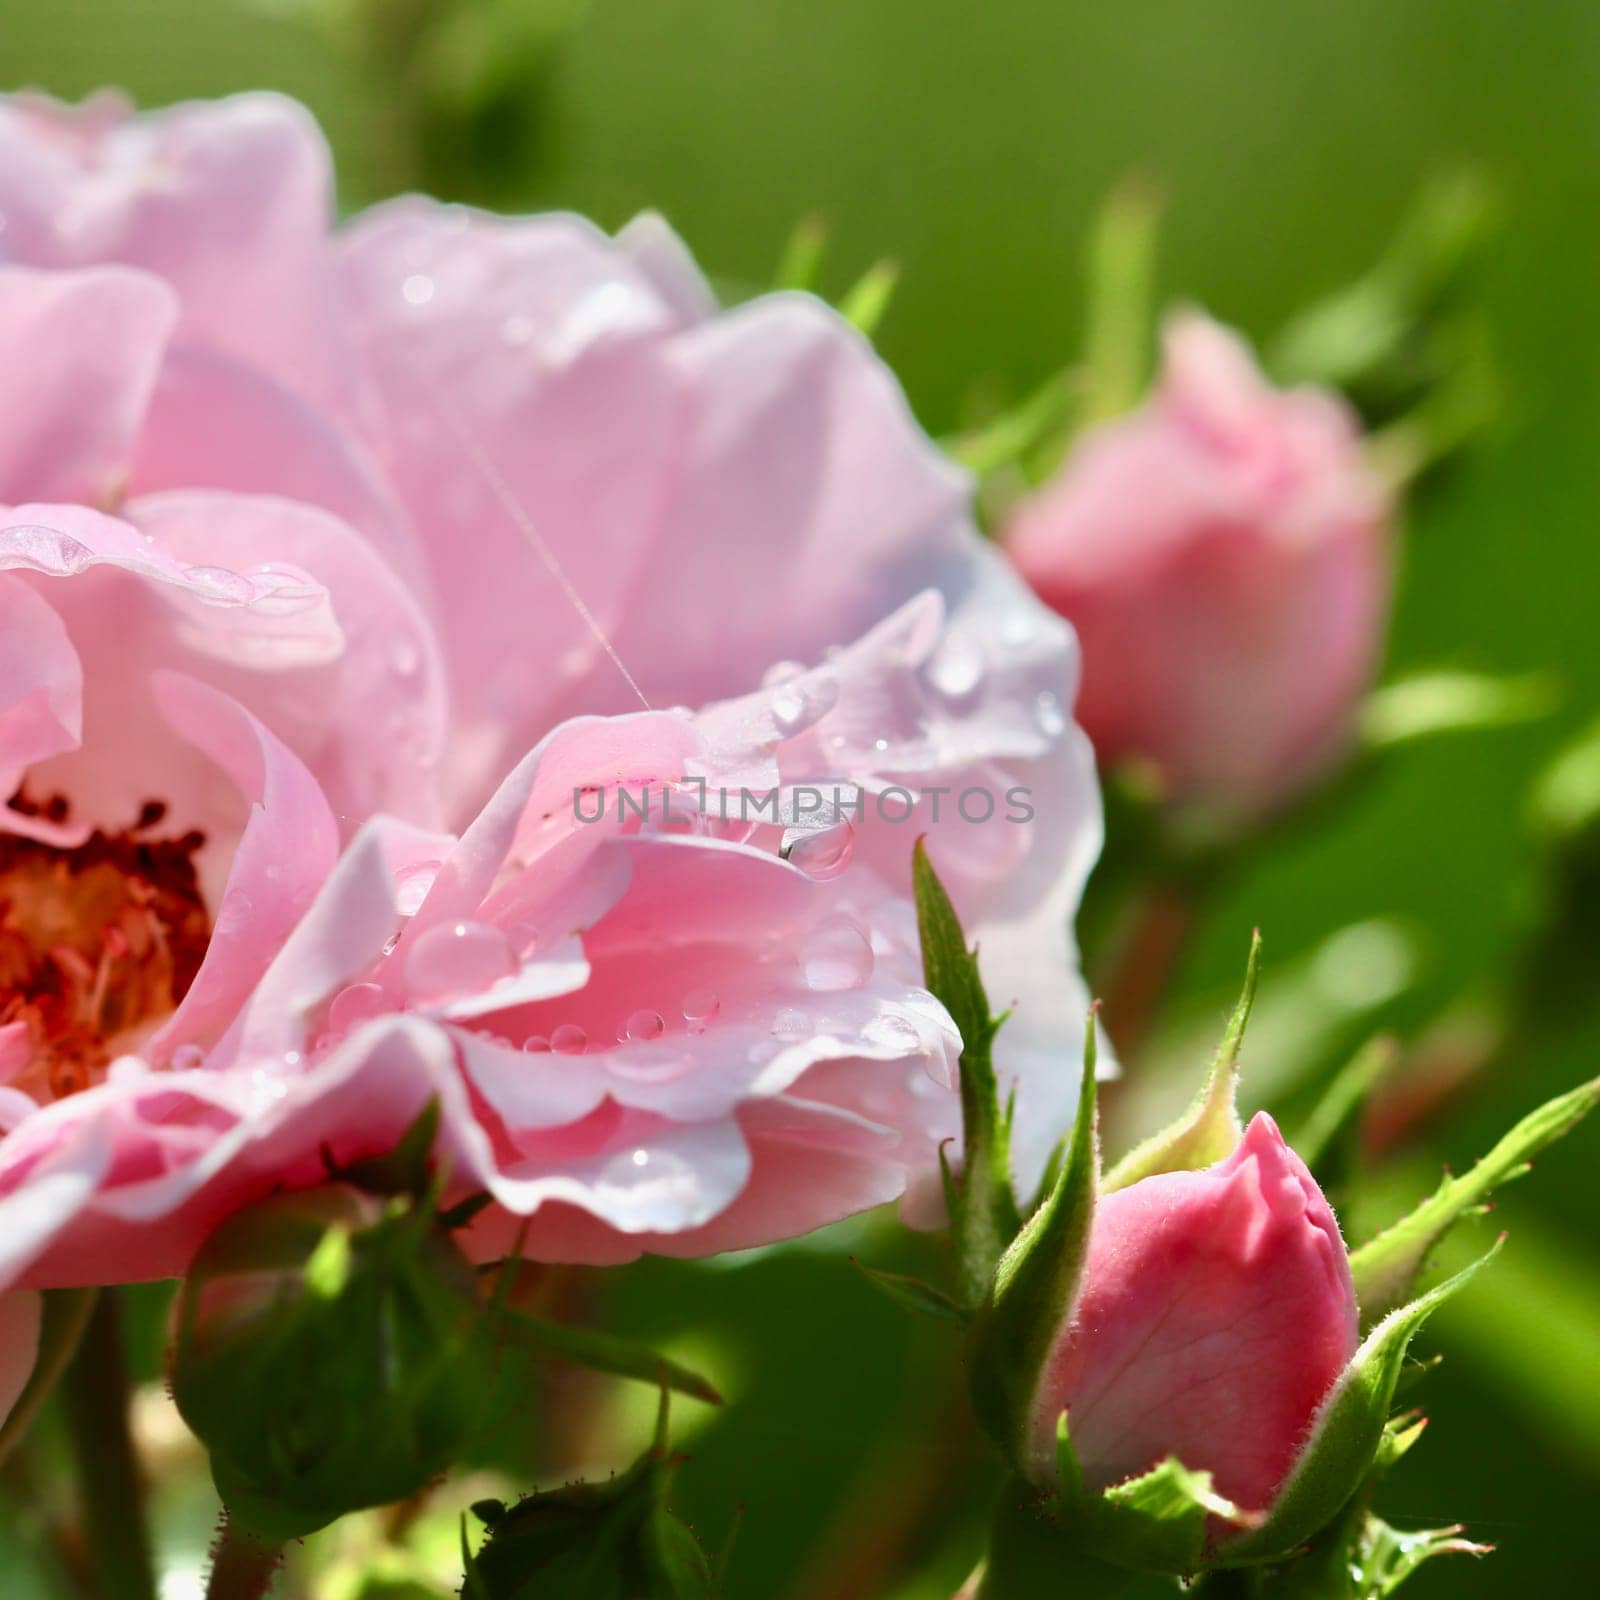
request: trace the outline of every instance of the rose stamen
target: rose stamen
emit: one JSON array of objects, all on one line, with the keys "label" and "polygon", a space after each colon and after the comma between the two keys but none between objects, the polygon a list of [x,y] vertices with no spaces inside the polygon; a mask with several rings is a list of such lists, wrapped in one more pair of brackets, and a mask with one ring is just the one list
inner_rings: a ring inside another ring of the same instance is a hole
[{"label": "rose stamen", "polygon": [[[9,1082],[40,1100],[59,1098],[98,1083],[113,1057],[137,1046],[182,1001],[205,954],[211,930],[193,861],[205,838],[193,830],[171,840],[149,836],[168,814],[164,802],[145,802],[133,827],[115,832],[97,830],[79,845],[68,849],[13,835],[0,835],[0,1024],[27,1023],[31,1053]],[[60,822],[69,814],[62,796],[35,804],[18,795],[11,803],[16,809]]]}]

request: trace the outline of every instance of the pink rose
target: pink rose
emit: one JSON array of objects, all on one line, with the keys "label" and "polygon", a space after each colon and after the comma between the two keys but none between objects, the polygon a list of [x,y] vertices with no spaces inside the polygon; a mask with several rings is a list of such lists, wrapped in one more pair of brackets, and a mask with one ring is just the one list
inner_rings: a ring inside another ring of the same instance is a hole
[{"label": "pink rose", "polygon": [[1098,1489],[1139,1474],[1171,1454],[1191,1470],[1211,1472],[1216,1492],[1248,1512],[1267,1511],[1307,1438],[1314,1416],[1357,1348],[1357,1307],[1348,1258],[1335,1218],[1313,1177],[1266,1113],[1256,1115],[1233,1154],[1208,1169],[1157,1174],[1100,1198],[1072,1314],[1047,1359],[1032,1406],[1033,1438],[1042,1477],[1054,1477],[1057,1422],[1063,1412],[1087,1486]]},{"label": "pink rose", "polygon": [[[908,862],[921,832],[984,950],[996,998],[1017,1003],[998,1060],[1019,1091],[1019,1161],[1027,1183],[1071,1115],[1070,1040],[1082,1011],[1069,924],[1099,837],[1092,759],[1072,721],[1076,645],[973,533],[967,480],[930,447],[868,343],[809,297],[773,295],[724,314],[667,226],[645,216],[613,240],[569,216],[509,220],[408,199],[331,230],[326,152],[303,112],[267,96],[129,119],[117,105],[0,104],[0,387],[11,385],[0,463],[0,540],[0,714],[0,907],[0,1280],[42,1285],[176,1273],[217,1220],[247,1201],[388,1145],[434,1099],[453,1183],[493,1194],[480,1245],[498,1248],[531,1216],[530,1250],[585,1260],[772,1240],[890,1198],[937,1170],[935,1148],[958,1129],[950,1020],[921,988]],[[738,819],[740,789],[778,792],[778,813]]]},{"label": "pink rose", "polygon": [[1165,797],[1213,825],[1228,826],[1258,818],[1313,783],[1349,746],[1356,706],[1374,671],[1384,634],[1389,590],[1385,494],[1363,463],[1357,421],[1340,399],[1315,390],[1273,391],[1238,338],[1199,314],[1184,314],[1168,323],[1161,381],[1141,411],[1086,433],[1054,480],[1021,508],[1006,535],[1006,548],[1038,594],[1076,626],[1086,659],[1079,715],[1105,765],[1136,759],[1150,767]]}]

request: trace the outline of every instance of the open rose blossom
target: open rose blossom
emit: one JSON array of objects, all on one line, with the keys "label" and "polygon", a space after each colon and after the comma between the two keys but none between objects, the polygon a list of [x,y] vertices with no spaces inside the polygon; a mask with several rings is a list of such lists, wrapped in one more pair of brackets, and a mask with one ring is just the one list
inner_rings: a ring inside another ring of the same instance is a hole
[{"label": "open rose blossom", "polygon": [[1377,664],[1386,622],[1389,588],[1385,493],[1363,462],[1357,420],[1338,397],[1316,390],[1274,391],[1259,373],[1244,342],[1201,315],[1186,312],[1168,322],[1160,383],[1142,410],[1085,433],[1056,477],[1020,509],[1006,534],[1006,548],[1037,593],[1077,628],[1085,656],[1079,715],[1105,765],[1138,760],[1165,799],[1213,828],[1228,829],[1255,820],[1305,789],[1349,748],[1356,708]]},{"label": "open rose blossom", "polygon": [[328,158],[316,130],[293,104],[255,96],[133,119],[115,102],[0,106],[0,820],[0,1281],[38,1286],[175,1274],[223,1215],[391,1144],[432,1100],[453,1190],[491,1192],[474,1244],[499,1249],[530,1218],[529,1252],[569,1260],[708,1250],[788,1236],[903,1193],[959,1128],[953,1026],[921,984],[908,869],[920,833],[983,949],[992,993],[1016,1007],[997,1048],[1003,1078],[1016,1082],[1023,1183],[1071,1117],[1070,1038],[1082,1013],[1069,924],[1099,837],[1092,757],[1073,721],[1076,644],[974,534],[967,480],[931,448],[869,344],[814,299],[772,295],[723,314],[676,237],[648,216],[611,239],[571,216],[512,220],[406,199],[332,229]]},{"label": "open rose blossom", "polygon": [[1053,1479],[1058,1418],[1066,1412],[1069,1435],[1089,1488],[1104,1487],[1147,1471],[1168,1456],[1213,1475],[1215,1491],[1249,1514],[1267,1511],[1305,1443],[1313,1418],[1357,1348],[1357,1306],[1348,1257],[1335,1219],[1316,1181],[1264,1112],[1255,1117],[1233,1153],[1207,1170],[1160,1173],[1100,1198],[1072,1314],[1045,1364],[1032,1407],[1032,1436],[1040,1476]]}]

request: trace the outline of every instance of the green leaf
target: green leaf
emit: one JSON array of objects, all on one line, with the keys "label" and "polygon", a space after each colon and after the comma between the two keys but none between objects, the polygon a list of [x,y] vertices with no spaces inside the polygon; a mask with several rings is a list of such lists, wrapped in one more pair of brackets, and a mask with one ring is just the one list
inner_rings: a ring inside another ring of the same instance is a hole
[{"label": "green leaf", "polygon": [[1465,1175],[1443,1180],[1434,1194],[1401,1220],[1352,1253],[1351,1264],[1359,1303],[1367,1319],[1379,1316],[1406,1297],[1433,1248],[1459,1219],[1480,1210],[1494,1188],[1527,1172],[1532,1155],[1569,1132],[1600,1100],[1600,1077],[1545,1103],[1521,1121]]},{"label": "green leaf", "polygon": [[900,269],[896,263],[884,259],[871,267],[841,299],[837,309],[842,316],[868,338],[873,336],[888,310],[898,283]]},{"label": "green leaf", "polygon": [[851,1256],[850,1261],[867,1279],[899,1303],[915,1311],[964,1326],[969,1319],[967,1314],[955,1301],[933,1286],[919,1279],[872,1267]]},{"label": "green leaf", "polygon": [[1262,1527],[1226,1542],[1214,1553],[1213,1564],[1226,1567],[1282,1560],[1326,1526],[1363,1484],[1384,1451],[1390,1408],[1409,1343],[1433,1311],[1458,1291],[1500,1250],[1499,1241],[1483,1257],[1419,1298],[1389,1314],[1364,1340],[1322,1407],[1309,1438]]},{"label": "green leaf", "polygon": [[1086,1252],[1099,1182],[1095,1073],[1097,1021],[1092,1009],[1086,1027],[1079,1104],[1070,1144],[1053,1190],[1000,1258],[989,1293],[974,1322],[969,1372],[975,1413],[1018,1471],[1027,1471],[1031,1457],[1030,1408],[1048,1354],[1071,1309]]},{"label": "green leaf", "polygon": [[1242,1129],[1236,1106],[1239,1054],[1256,993],[1259,974],[1260,934],[1253,933],[1243,989],[1229,1022],[1207,1078],[1196,1098],[1177,1120],[1136,1147],[1117,1164],[1105,1178],[1105,1191],[1120,1189],[1156,1173],[1203,1168],[1225,1158],[1238,1145]]},{"label": "green leaf", "polygon": [[715,1406],[722,1403],[722,1396],[707,1379],[685,1366],[626,1338],[596,1330],[577,1328],[547,1320],[510,1307],[501,1310],[496,1330],[502,1339],[542,1357],[557,1359],[595,1371],[663,1387]]},{"label": "green leaf", "polygon": [[1401,1054],[1398,1042],[1392,1035],[1376,1035],[1336,1075],[1291,1144],[1325,1189],[1340,1175],[1332,1169],[1351,1165],[1346,1158],[1359,1133],[1361,1115],[1374,1088],[1393,1068]]},{"label": "green leaf", "polygon": [[691,1532],[669,1512],[666,1503],[673,1463],[667,1450],[665,1389],[655,1444],[628,1472],[606,1483],[579,1483],[532,1496],[511,1508],[494,1508],[486,1541],[469,1563],[466,1593],[474,1600],[552,1600],[569,1596],[592,1600],[709,1600],[715,1581],[712,1567]]},{"label": "green leaf", "polygon": [[975,1307],[987,1292],[996,1263],[1022,1226],[1011,1178],[1009,1126],[1002,1113],[991,1045],[1000,1023],[992,1016],[979,971],[976,951],[968,948],[957,915],[919,839],[913,852],[913,884],[926,986],[947,1009],[961,1034],[960,1085],[963,1122],[963,1159],[961,1173],[949,1176],[946,1189],[962,1305]]},{"label": "green leaf", "polygon": [[1540,672],[1511,677],[1461,671],[1438,670],[1417,673],[1379,687],[1369,696],[1362,713],[1361,732],[1367,748],[1379,751],[1446,734],[1492,729],[1544,718],[1558,707],[1561,697],[1561,684],[1552,674]]}]

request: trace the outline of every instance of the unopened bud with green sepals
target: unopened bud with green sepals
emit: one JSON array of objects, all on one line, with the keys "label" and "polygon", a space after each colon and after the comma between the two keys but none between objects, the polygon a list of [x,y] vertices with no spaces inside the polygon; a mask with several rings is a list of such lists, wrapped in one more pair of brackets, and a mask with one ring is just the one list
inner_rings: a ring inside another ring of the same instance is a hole
[{"label": "unopened bud with green sepals", "polygon": [[264,1540],[280,1541],[313,1531],[346,1512],[407,1498],[452,1463],[476,1417],[490,1341],[476,1273],[437,1222],[426,1199],[374,1196],[342,1183],[270,1198],[231,1216],[212,1234],[195,1259],[177,1304],[171,1380],[179,1411],[210,1452],[214,1480],[235,1524]]}]

